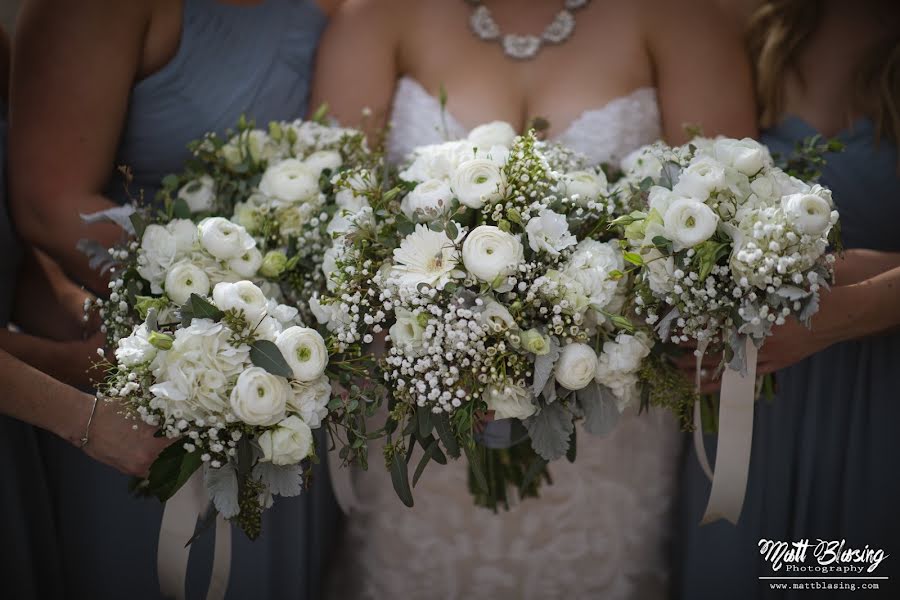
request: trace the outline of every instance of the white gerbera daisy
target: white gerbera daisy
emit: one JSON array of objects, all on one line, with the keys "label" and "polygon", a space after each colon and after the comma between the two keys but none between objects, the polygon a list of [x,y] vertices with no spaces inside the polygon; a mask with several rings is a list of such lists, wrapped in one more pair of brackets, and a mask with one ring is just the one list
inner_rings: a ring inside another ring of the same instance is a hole
[{"label": "white gerbera daisy", "polygon": [[422,283],[437,287],[441,287],[449,281],[451,273],[459,261],[459,255],[453,241],[443,232],[432,231],[425,224],[418,224],[414,232],[403,239],[399,247],[393,251],[395,263],[393,270],[402,286],[415,287]]}]

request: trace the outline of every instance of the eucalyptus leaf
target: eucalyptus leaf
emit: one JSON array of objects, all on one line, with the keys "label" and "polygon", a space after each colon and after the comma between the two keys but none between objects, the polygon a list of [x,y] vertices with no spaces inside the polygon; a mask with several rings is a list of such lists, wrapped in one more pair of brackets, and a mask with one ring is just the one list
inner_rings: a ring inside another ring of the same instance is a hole
[{"label": "eucalyptus leaf", "polygon": [[468,445],[464,445],[463,447],[468,460],[471,472],[473,476],[476,487],[484,494],[489,494],[490,490],[485,473],[483,459],[481,453]]},{"label": "eucalyptus leaf", "polygon": [[448,416],[446,414],[436,415],[435,422],[435,428],[440,439],[448,455],[453,458],[459,458],[460,454],[459,444],[454,433],[451,429]]},{"label": "eucalyptus leaf", "polygon": [[255,366],[263,368],[271,374],[289,379],[293,377],[293,371],[288,364],[281,351],[275,343],[271,341],[262,339],[258,339],[251,344],[250,349],[250,357],[251,361]]},{"label": "eucalyptus leaf", "polygon": [[191,211],[189,206],[186,201],[182,198],[175,198],[173,205],[173,216],[178,219],[190,219],[191,215]]},{"label": "eucalyptus leaf", "polygon": [[186,452],[183,443],[175,443],[163,450],[151,466],[148,481],[148,491],[162,501],[166,501],[173,496],[190,477],[202,464],[199,452]]},{"label": "eucalyptus leaf", "polygon": [[206,318],[218,322],[224,316],[224,312],[208,301],[204,298],[194,293],[192,293],[189,299],[193,318]]},{"label": "eucalyptus leaf", "polygon": [[433,439],[428,445],[424,452],[414,473],[412,483],[413,487],[415,487],[425,468],[432,458],[438,448],[438,443],[436,439]]},{"label": "eucalyptus leaf", "polygon": [[391,478],[394,489],[401,501],[408,507],[413,507],[414,503],[409,483],[408,477],[407,464],[401,453],[395,452],[390,466]]}]

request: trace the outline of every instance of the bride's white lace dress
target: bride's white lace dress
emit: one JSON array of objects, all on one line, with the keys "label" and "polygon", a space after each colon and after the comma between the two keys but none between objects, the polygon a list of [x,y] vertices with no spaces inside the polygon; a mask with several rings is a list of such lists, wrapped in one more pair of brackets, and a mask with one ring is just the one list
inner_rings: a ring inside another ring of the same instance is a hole
[{"label": "bride's white lace dress", "polygon": [[[507,512],[494,513],[474,506],[467,485],[467,466],[464,459],[444,466],[430,464],[414,490],[415,508],[406,508],[397,498],[380,458],[380,448],[371,448],[369,472],[354,472],[354,488],[362,505],[350,513],[330,591],[331,599],[523,599],[586,598],[651,600],[666,597],[667,573],[666,543],[680,437],[675,422],[660,409],[643,414],[626,413],[613,435],[600,439],[579,430],[576,463],[560,460],[549,467],[555,484],[543,486],[540,498],[525,500]],[[654,88],[643,88],[580,116],[557,140],[585,154],[598,163],[618,160],[630,151],[661,136],[659,111]],[[400,161],[414,146],[443,141],[445,128],[438,101],[412,79],[400,79],[395,95],[388,150],[391,160]],[[450,137],[464,137],[467,132],[449,113],[443,117]]]}]

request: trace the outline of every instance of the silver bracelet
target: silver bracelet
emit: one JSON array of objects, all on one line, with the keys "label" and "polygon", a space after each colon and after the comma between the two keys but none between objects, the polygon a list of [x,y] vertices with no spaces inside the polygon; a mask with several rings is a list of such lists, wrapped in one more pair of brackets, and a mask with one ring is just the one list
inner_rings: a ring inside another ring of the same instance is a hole
[{"label": "silver bracelet", "polygon": [[99,398],[96,396],[94,396],[93,404],[85,430],[84,435],[81,439],[79,448],[84,448],[88,444],[89,438],[89,434],[91,425],[96,409]]}]

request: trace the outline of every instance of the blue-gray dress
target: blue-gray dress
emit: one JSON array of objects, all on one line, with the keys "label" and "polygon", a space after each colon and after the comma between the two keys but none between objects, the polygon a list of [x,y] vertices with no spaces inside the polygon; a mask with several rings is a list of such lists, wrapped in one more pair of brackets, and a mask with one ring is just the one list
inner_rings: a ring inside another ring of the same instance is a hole
[{"label": "blue-gray dress", "polygon": [[[816,574],[775,571],[760,558],[758,540],[846,540],[846,548],[881,548],[890,556],[873,572],[852,575],[889,576],[891,581],[878,581],[884,594],[875,597],[900,597],[900,334],[894,332],[835,345],[776,374],[777,392],[773,401],[757,400],[747,496],[738,526],[723,522],[698,526],[710,488],[691,446],[684,465],[674,561],[678,576],[676,597],[691,600],[719,599],[843,597],[848,591],[771,591],[770,580],[759,581],[758,577]],[[831,188],[840,213],[845,247],[900,252],[900,182],[897,146],[885,140],[876,145],[873,123],[863,120],[838,136],[847,145],[843,153],[829,156],[821,182]],[[774,151],[789,155],[794,143],[816,132],[799,118],[790,118],[764,135],[763,141]],[[707,435],[707,448],[715,444]],[[811,555],[806,564],[817,564]]]},{"label": "blue-gray dress", "polygon": [[[310,0],[268,0],[256,6],[229,5],[212,0],[184,0],[183,28],[180,45],[174,58],[162,69],[134,85],[115,164],[131,166],[134,176],[133,188],[153,197],[163,175],[180,170],[189,155],[185,144],[209,131],[225,132],[243,113],[261,123],[305,116],[315,48],[327,18]],[[64,597],[137,600],[159,598],[156,564],[157,541],[163,507],[156,499],[136,499],[127,492],[129,478],[91,459],[82,452],[49,433],[42,438],[56,516]],[[228,599],[316,599],[338,515],[325,468],[314,468],[312,489],[297,498],[278,498],[272,508],[264,514],[262,536],[252,542],[235,528]],[[205,591],[211,566],[213,539],[211,531],[194,544],[188,570],[188,598],[198,598]],[[120,176],[111,174],[109,196],[121,201],[125,197]]]}]

